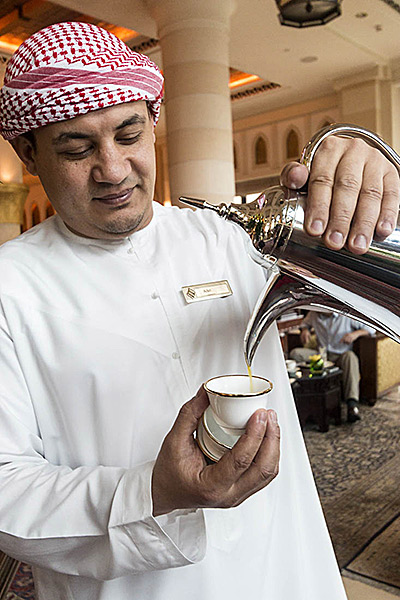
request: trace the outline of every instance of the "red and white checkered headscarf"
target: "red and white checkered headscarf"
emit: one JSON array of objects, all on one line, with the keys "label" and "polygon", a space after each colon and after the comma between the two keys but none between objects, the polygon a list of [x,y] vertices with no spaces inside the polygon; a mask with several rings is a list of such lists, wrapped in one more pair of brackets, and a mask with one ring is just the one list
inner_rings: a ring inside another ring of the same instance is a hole
[{"label": "red and white checkered headscarf", "polygon": [[34,34],[19,47],[7,65],[3,86],[0,92],[0,133],[8,141],[23,133],[54,122],[66,120],[99,109],[126,102],[147,100],[156,124],[158,119],[163,92],[163,77],[157,66],[146,56],[132,51],[116,36],[95,25],[77,22],[66,22],[49,26]]}]

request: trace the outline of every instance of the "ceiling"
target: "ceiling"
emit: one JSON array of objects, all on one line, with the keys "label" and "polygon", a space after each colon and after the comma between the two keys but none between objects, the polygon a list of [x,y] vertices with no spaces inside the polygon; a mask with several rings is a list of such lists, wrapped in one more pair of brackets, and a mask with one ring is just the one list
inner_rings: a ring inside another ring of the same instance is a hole
[{"label": "ceiling", "polygon": [[7,51],[14,51],[18,45],[33,33],[51,24],[63,21],[82,21],[97,24],[105,27],[117,35],[126,42],[132,42],[135,38],[139,39],[139,34],[132,30],[105,21],[101,19],[84,13],[80,10],[75,10],[44,0],[0,0],[0,49]]},{"label": "ceiling", "polygon": [[[303,29],[296,29],[280,25],[274,0],[236,0],[236,8],[231,20],[230,43],[230,68],[259,76],[259,81],[248,83],[243,89],[261,89],[260,94],[239,94],[239,99],[232,104],[235,118],[274,109],[334,92],[335,80],[358,75],[362,71],[378,66],[390,68],[400,63],[400,5],[394,0],[342,0],[342,16],[326,25]],[[144,0],[59,0],[52,2],[41,0],[0,0],[0,49],[7,51],[34,32],[51,23],[68,20],[82,20],[102,25],[117,34],[132,47],[141,48],[162,68],[162,56],[157,41],[157,26],[148,11]],[[236,87],[230,92],[237,95],[241,88]]]}]

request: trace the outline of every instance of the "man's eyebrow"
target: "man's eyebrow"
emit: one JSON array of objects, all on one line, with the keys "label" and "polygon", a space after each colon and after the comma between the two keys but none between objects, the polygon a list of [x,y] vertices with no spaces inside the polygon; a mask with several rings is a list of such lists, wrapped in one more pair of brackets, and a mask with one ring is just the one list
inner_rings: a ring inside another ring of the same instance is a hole
[{"label": "man's eyebrow", "polygon": [[[77,131],[70,131],[68,132],[62,133],[53,140],[52,143],[53,145],[57,145],[61,144],[70,140],[84,140],[90,138],[90,134],[85,133]],[[138,124],[146,124],[146,117],[136,114],[126,119],[114,129],[120,130],[128,126]]]},{"label": "man's eyebrow", "polygon": [[116,130],[119,130],[131,125],[140,124],[145,124],[147,120],[147,118],[143,116],[136,114],[131,117],[123,121],[120,125],[116,127]]}]

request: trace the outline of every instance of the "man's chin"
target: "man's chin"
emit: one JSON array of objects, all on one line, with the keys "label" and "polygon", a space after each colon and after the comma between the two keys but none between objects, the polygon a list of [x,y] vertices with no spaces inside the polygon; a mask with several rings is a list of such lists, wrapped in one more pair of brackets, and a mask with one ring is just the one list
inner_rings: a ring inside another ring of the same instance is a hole
[{"label": "man's chin", "polygon": [[143,213],[133,218],[123,218],[117,219],[107,222],[99,228],[100,230],[112,237],[125,237],[145,227],[150,223],[152,216],[152,212],[149,214]]},{"label": "man's chin", "polygon": [[94,239],[122,239],[145,227],[150,223],[152,216],[152,211],[150,214],[144,213],[138,215],[134,218],[117,219],[103,223],[93,222],[84,228],[79,224],[76,226],[65,221],[64,222],[67,227],[74,233],[79,236]]}]

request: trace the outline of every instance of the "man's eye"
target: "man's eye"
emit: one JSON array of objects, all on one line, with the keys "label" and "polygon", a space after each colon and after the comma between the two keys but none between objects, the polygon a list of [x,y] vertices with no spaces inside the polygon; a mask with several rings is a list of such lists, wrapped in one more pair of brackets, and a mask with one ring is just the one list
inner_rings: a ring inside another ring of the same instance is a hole
[{"label": "man's eye", "polygon": [[119,143],[126,144],[128,145],[137,142],[140,138],[142,134],[140,133],[133,135],[128,135],[118,138]]},{"label": "man's eye", "polygon": [[67,150],[63,152],[64,155],[69,158],[75,158],[77,159],[85,157],[90,152],[91,148],[86,148],[82,150]]}]

